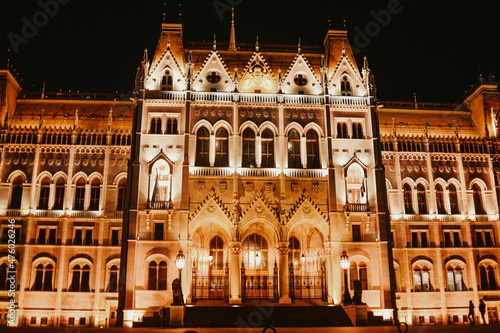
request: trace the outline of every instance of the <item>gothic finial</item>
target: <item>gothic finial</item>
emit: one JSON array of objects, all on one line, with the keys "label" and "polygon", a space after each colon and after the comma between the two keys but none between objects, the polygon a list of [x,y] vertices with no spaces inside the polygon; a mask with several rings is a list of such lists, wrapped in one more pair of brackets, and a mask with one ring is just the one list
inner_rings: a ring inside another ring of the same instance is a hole
[{"label": "gothic finial", "polygon": [[342,55],[345,56],[346,55],[345,50],[345,45],[343,40],[342,43]]},{"label": "gothic finial", "polygon": [[370,69],[369,68],[368,60],[366,56],[364,56],[364,64],[363,68],[366,70]]},{"label": "gothic finial", "polygon": [[238,74],[238,70],[237,66],[234,70],[234,80],[233,78],[234,86],[234,92],[238,92],[239,88]]},{"label": "gothic finial", "polygon": [[283,82],[282,78],[282,74],[281,67],[278,71],[278,93],[281,94],[282,94],[282,86]]},{"label": "gothic finial", "polygon": [[418,105],[416,92],[414,92],[414,101],[416,111],[418,109]]},{"label": "gothic finial", "polygon": [[164,5],[163,18],[163,23],[166,23],[166,15],[167,7],[167,3],[168,2],[164,1]]},{"label": "gothic finial", "polygon": [[75,113],[74,128],[75,130],[78,126],[79,120],[78,112],[78,109],[76,109]]},{"label": "gothic finial", "polygon": [[323,55],[321,55],[321,68],[325,68],[326,67],[325,56]]},{"label": "gothic finial", "polygon": [[45,89],[46,83],[44,80],[42,91],[41,98],[42,100],[45,99]]},{"label": "gothic finial", "polygon": [[182,2],[183,1],[179,0],[179,23],[182,23]]},{"label": "gothic finial", "polygon": [[216,48],[216,42],[217,44],[216,39],[216,34],[214,34],[213,49],[215,52]]},{"label": "gothic finial", "polygon": [[298,54],[301,54],[301,39],[299,36],[298,49]]},{"label": "gothic finial", "polygon": [[108,118],[108,131],[111,131],[113,120],[113,110],[114,109],[110,108]]},{"label": "gothic finial", "polygon": [[143,56],[143,62],[146,63],[148,62],[149,57],[148,53],[148,49],[146,48],[145,48]]},{"label": "gothic finial", "polygon": [[260,47],[259,46],[259,36],[257,36],[256,39],[256,43],[255,48],[256,52],[259,52]]}]

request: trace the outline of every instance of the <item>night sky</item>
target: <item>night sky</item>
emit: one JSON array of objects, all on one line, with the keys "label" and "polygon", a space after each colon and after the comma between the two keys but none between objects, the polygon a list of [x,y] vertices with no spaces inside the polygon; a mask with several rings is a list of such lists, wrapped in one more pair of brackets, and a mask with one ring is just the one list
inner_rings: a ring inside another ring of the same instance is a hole
[{"label": "night sky", "polygon": [[[222,42],[229,40],[230,11],[223,11],[223,21],[215,7],[235,3],[237,41],[253,42],[257,34],[261,43],[297,43],[300,36],[303,44],[321,44],[326,34],[329,16],[334,27],[346,19],[352,45],[359,46],[360,52],[356,54],[357,65],[362,65],[363,55],[367,56],[377,82],[380,100],[413,100],[413,92],[417,93],[419,101],[454,102],[476,81],[480,71],[486,78],[492,71],[500,77],[500,42],[498,25],[499,11],[495,1],[446,0],[440,1],[400,0],[397,14],[392,15],[390,23],[373,34],[367,47],[354,42],[358,31],[365,31],[366,25],[375,21],[371,11],[379,12],[394,4],[396,0],[345,1],[223,0],[188,1],[183,0],[183,26],[185,40],[212,40],[214,32]],[[40,91],[45,80],[47,91],[67,90],[93,92],[129,92],[132,88],[136,70],[145,47],[154,52],[160,34],[163,8],[163,0],[64,0],[67,4],[60,6],[59,12],[40,28],[36,36],[28,39],[28,43],[20,45],[18,53],[12,52],[10,57],[25,90]],[[9,32],[22,36],[23,16],[31,22],[41,8],[37,1],[2,1],[1,17],[3,42],[0,52],[0,68],[6,68],[7,48],[13,49],[7,36]]]}]

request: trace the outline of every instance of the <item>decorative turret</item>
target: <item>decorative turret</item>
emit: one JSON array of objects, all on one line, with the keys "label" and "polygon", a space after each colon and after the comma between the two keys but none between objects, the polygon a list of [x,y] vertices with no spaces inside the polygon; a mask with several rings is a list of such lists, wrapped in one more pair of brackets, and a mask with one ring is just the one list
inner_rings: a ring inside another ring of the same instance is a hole
[{"label": "decorative turret", "polygon": [[278,93],[281,94],[283,93],[282,89],[283,85],[282,72],[280,68],[278,71]]},{"label": "decorative turret", "polygon": [[234,92],[238,92],[239,88],[238,74],[238,70],[237,66],[234,70],[234,80],[233,78],[234,86]]},{"label": "decorative turret", "polygon": [[188,56],[187,73],[187,90],[191,90],[192,89],[193,77],[193,69],[194,65],[192,59],[192,51],[190,51]]}]

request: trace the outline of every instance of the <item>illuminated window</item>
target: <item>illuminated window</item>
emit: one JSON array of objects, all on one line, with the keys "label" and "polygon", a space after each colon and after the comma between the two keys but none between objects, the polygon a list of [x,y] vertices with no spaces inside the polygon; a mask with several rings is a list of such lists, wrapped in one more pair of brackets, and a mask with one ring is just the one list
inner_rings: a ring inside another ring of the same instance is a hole
[{"label": "illuminated window", "polygon": [[196,166],[206,166],[204,167],[210,166],[209,158],[210,136],[209,131],[205,127],[201,127],[197,132],[196,158]]},{"label": "illuminated window", "polygon": [[217,236],[214,236],[210,242],[210,256],[212,256],[212,261],[210,264],[210,273],[212,273],[212,271],[222,271],[224,268],[224,246],[223,242],[221,238]]},{"label": "illuminated window", "polygon": [[267,242],[265,238],[257,234],[252,234],[246,238],[243,242],[243,262],[245,269],[257,271],[262,271],[268,269],[268,246]]},{"label": "illuminated window", "polygon": [[80,178],[77,182],[75,190],[75,199],[74,210],[84,210],[85,194],[86,181],[82,178]]},{"label": "illuminated window", "polygon": [[291,237],[289,240],[288,263],[293,265],[294,269],[296,269],[300,268],[301,258],[301,248],[299,240],[295,237]]},{"label": "illuminated window", "polygon": [[344,96],[350,96],[352,95],[351,84],[347,76],[344,76],[341,81],[341,95]]},{"label": "illuminated window", "polygon": [[228,132],[225,128],[221,128],[216,132],[215,143],[215,167],[229,167],[228,142],[229,138]]},{"label": "illuminated window", "polygon": [[262,133],[261,140],[262,149],[261,154],[262,158],[261,165],[262,168],[274,168],[275,166],[274,153],[274,136],[272,132],[268,129],[267,129]]},{"label": "illuminated window", "polygon": [[295,130],[293,129],[289,131],[288,136],[288,168],[296,168],[294,169],[302,168],[301,158],[300,153],[300,134]]},{"label": "illuminated window", "polygon": [[447,269],[447,275],[448,291],[463,291],[464,289],[464,284],[462,271],[463,271],[461,267],[455,267],[449,266]]},{"label": "illuminated window", "polygon": [[255,134],[253,130],[249,128],[247,128],[243,133],[243,153],[242,151],[243,156],[242,165],[244,167],[249,167],[251,168],[256,167],[255,150]]},{"label": "illuminated window", "polygon": [[166,70],[164,75],[162,78],[161,85],[160,89],[163,91],[172,91],[173,89],[173,78],[169,70]]},{"label": "illuminated window", "polygon": [[319,144],[318,134],[313,130],[309,130],[306,135],[307,160],[307,168],[312,169],[316,169],[320,168]]},{"label": "illuminated window", "polygon": [[49,209],[48,208],[49,203],[50,187],[50,179],[49,177],[45,177],[42,181],[40,187],[40,193],[39,200],[38,209],[45,210]]},{"label": "illuminated window", "polygon": [[430,272],[428,267],[426,266],[425,266],[421,268],[419,267],[415,267],[414,270],[414,291],[417,292],[426,292],[431,291]]}]

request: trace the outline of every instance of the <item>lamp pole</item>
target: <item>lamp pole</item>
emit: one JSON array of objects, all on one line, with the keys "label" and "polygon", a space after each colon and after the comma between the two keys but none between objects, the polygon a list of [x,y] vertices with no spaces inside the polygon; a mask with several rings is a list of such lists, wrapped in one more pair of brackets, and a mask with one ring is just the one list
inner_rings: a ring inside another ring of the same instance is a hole
[{"label": "lamp pole", "polygon": [[181,272],[185,265],[185,256],[183,253],[182,247],[179,251],[179,252],[176,257],[176,261],[175,262],[177,267],[179,271],[179,280],[182,284]]},{"label": "lamp pole", "polygon": [[347,271],[350,267],[350,261],[345,249],[344,249],[341,256],[340,261],[341,268],[343,269],[344,273],[344,288],[343,303],[344,305],[351,304],[352,302],[351,297],[349,291],[347,275]]}]

